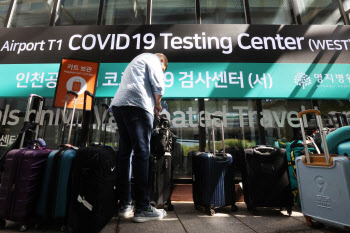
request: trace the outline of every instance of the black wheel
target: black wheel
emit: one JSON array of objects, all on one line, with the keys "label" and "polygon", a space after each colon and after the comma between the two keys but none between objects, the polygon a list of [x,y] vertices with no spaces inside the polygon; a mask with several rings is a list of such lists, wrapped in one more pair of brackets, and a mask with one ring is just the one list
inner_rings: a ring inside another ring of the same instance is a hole
[{"label": "black wheel", "polygon": [[231,211],[234,212],[235,212],[239,209],[238,208],[236,205],[232,205],[231,207]]},{"label": "black wheel", "polygon": [[0,229],[4,229],[6,225],[6,221],[3,219],[1,219],[0,222]]},{"label": "black wheel", "polygon": [[247,203],[247,209],[250,211],[254,210],[254,207],[252,205],[248,205]]},{"label": "black wheel", "polygon": [[195,209],[197,210],[201,210],[201,207],[200,206],[195,204]]},{"label": "black wheel", "polygon": [[66,228],[66,226],[62,224],[60,227],[60,231],[63,232],[65,232]]},{"label": "black wheel", "polygon": [[287,212],[290,217],[292,213],[292,207],[287,207]]},{"label": "black wheel", "polygon": [[174,210],[174,206],[172,204],[168,204],[167,207],[168,211],[173,211]]},{"label": "black wheel", "polygon": [[28,231],[27,230],[27,225],[23,225],[25,224],[21,225],[19,230],[22,232]]},{"label": "black wheel", "polygon": [[74,230],[70,227],[66,227],[66,232],[68,233],[72,233],[73,231]]}]

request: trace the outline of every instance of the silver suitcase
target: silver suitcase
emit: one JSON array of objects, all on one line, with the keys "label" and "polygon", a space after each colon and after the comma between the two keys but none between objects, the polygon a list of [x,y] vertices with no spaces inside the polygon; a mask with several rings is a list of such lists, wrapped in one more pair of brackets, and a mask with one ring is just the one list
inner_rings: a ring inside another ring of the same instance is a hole
[{"label": "silver suitcase", "polygon": [[[318,110],[305,110],[298,114],[300,121],[305,151],[305,156],[299,156],[296,160],[296,166],[298,185],[300,196],[302,212],[308,224],[313,226],[319,223],[345,229],[350,229],[350,161],[347,157],[336,155],[329,155],[328,149],[324,133],[321,129],[323,129],[320,113]],[[314,154],[310,155],[307,147],[304,128],[302,118],[303,114],[312,113],[316,114],[317,124],[321,133],[321,138],[324,149],[324,154]]]}]

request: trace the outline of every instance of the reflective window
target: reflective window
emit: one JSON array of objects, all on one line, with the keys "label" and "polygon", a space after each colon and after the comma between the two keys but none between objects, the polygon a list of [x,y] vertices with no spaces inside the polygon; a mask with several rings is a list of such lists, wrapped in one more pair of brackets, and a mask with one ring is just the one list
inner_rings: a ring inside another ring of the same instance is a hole
[{"label": "reflective window", "polygon": [[339,7],[339,1],[329,0],[297,0],[299,10],[301,18],[302,24],[306,25],[309,24],[321,24],[336,25],[334,24],[342,25],[343,21],[340,14]]},{"label": "reflective window", "polygon": [[99,4],[99,0],[61,0],[58,8],[55,25],[61,26],[70,25],[96,25],[97,23]]},{"label": "reflective window", "polygon": [[195,0],[179,0],[175,1],[159,0],[153,0],[152,7],[152,19],[151,24],[196,24],[195,7]]},{"label": "reflective window", "polygon": [[241,0],[227,0],[223,1],[219,0],[207,0],[200,2],[201,18],[201,23],[204,24],[245,24],[244,8]]},{"label": "reflective window", "polygon": [[[173,152],[174,178],[191,178],[191,156],[193,151],[199,151],[200,137],[200,127],[204,127],[206,151],[212,150],[213,144],[211,133],[212,129],[211,125],[210,114],[215,113],[223,116],[225,143],[226,147],[234,146],[249,147],[260,144],[265,141],[265,145],[284,147],[299,137],[300,125],[297,114],[302,110],[314,108],[312,101],[306,100],[266,99],[261,100],[261,113],[257,113],[258,109],[256,100],[211,99],[204,101],[204,106],[201,110],[198,101],[194,99],[164,99],[162,103],[163,109],[162,113],[166,114],[170,120],[171,130],[178,138]],[[0,129],[0,157],[16,139],[23,125],[24,115],[28,98],[0,98],[0,121],[2,125]],[[119,135],[117,127],[111,112],[106,116],[102,107],[103,102],[109,105],[111,98],[98,98],[96,102],[96,109],[93,120],[92,133],[92,142],[99,142],[105,138],[106,144],[117,148]],[[55,149],[62,143],[61,136],[61,130],[62,109],[53,108],[53,98],[46,98],[45,103],[45,109],[42,114],[39,136],[45,140],[49,148]],[[349,100],[317,100],[317,105],[322,114],[333,114],[340,111],[346,115],[350,121]],[[81,111],[77,111],[75,117],[70,143],[79,146],[81,137],[81,121],[82,115]],[[215,146],[218,151],[222,149],[220,122],[215,119],[214,124]],[[308,122],[305,129],[309,136],[316,128],[315,119],[308,117]],[[63,142],[67,142],[68,125]],[[324,125],[329,127],[326,120]],[[70,116],[71,110],[66,115]],[[266,138],[264,140],[260,136]]]},{"label": "reflective window", "polygon": [[107,0],[106,3],[104,15],[103,17],[105,25],[142,25],[146,24],[147,6],[147,0]]},{"label": "reflective window", "polygon": [[37,26],[49,26],[50,22],[52,9],[54,4],[54,0],[18,0],[14,6],[12,19],[11,17],[10,22],[10,27],[16,27]]},{"label": "reflective window", "polygon": [[7,14],[9,8],[10,0],[0,0],[0,28],[1,28],[5,26],[4,24],[7,16]]},{"label": "reflective window", "polygon": [[251,24],[286,24],[290,25],[293,21],[291,10],[292,4],[292,0],[263,0],[265,1],[257,0],[249,0],[249,9],[251,17]]},{"label": "reflective window", "polygon": [[[299,112],[304,110],[313,108],[312,101],[308,100],[297,100],[275,99],[263,99],[262,104],[263,118],[260,123],[264,128],[266,140],[267,145],[277,146],[277,145],[281,146],[287,142],[291,142],[299,137],[300,125],[298,114]],[[312,130],[315,130],[315,125],[311,125],[313,126]]]}]

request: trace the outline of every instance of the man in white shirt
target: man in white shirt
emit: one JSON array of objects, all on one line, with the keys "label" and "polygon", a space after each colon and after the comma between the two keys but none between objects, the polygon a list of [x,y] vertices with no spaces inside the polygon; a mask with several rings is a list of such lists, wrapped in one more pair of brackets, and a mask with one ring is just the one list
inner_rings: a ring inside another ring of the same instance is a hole
[{"label": "man in white shirt", "polygon": [[135,209],[133,222],[143,222],[163,219],[166,215],[166,211],[156,209],[150,205],[150,197],[148,185],[150,146],[150,141],[153,125],[154,114],[158,115],[162,108],[160,102],[165,88],[163,72],[167,69],[168,61],[165,55],[160,53],[153,54],[149,53],[143,53],[134,58],[125,70],[119,87],[110,106],[116,121],[120,135],[119,142],[119,176],[120,208],[118,213],[119,217],[129,217],[133,212],[130,183],[131,177],[131,155],[133,151],[133,158],[134,170],[133,170],[135,189]]}]

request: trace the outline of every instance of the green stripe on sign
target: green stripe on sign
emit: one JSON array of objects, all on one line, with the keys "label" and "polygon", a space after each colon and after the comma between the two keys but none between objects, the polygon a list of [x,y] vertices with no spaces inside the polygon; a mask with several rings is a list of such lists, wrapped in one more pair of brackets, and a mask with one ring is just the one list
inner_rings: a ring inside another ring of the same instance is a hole
[{"label": "green stripe on sign", "polygon": [[[165,76],[165,82],[166,86],[164,98],[276,98],[299,99],[350,99],[350,64],[311,64],[289,63],[177,63],[170,63]],[[0,97],[26,97],[33,93],[47,97],[53,97],[55,92],[55,79],[59,69],[59,64],[12,64],[8,65],[0,65],[0,80],[6,80],[0,87]],[[128,63],[101,63],[99,70],[96,97],[113,97],[119,86],[124,71]]]}]

